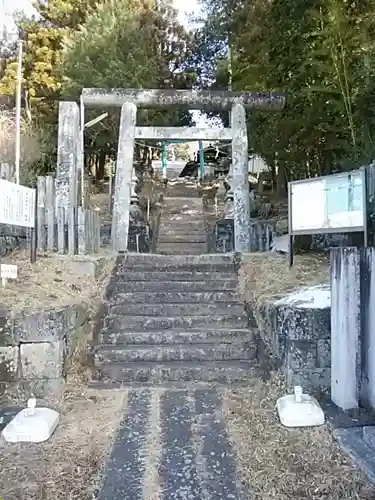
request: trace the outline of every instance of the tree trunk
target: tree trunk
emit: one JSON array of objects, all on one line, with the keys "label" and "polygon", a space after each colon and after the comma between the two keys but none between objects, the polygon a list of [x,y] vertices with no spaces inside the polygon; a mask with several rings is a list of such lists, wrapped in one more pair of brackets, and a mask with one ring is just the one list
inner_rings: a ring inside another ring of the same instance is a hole
[{"label": "tree trunk", "polygon": [[97,155],[96,164],[96,181],[99,181],[103,179],[105,175],[106,154],[106,150],[100,149],[98,157]]}]

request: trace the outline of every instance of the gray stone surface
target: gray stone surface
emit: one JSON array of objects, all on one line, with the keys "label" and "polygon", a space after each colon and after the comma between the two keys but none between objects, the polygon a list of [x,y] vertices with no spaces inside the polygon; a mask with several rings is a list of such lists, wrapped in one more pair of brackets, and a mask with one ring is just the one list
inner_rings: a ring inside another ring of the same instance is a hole
[{"label": "gray stone surface", "polygon": [[10,390],[13,388],[35,393],[39,396],[58,392],[63,388],[65,374],[70,365],[72,353],[80,342],[86,347],[87,337],[90,326],[90,319],[87,305],[81,305],[60,307],[56,309],[22,312],[12,317],[6,308],[0,306],[0,385]]},{"label": "gray stone surface", "polygon": [[162,458],[159,471],[163,484],[164,498],[174,500],[186,498],[201,498],[203,494],[198,477],[197,466],[194,459],[194,452],[192,434],[192,414],[186,392],[183,391],[167,392],[162,399],[162,411],[164,415],[162,422],[162,430],[164,437]]},{"label": "gray stone surface", "polygon": [[375,286],[375,248],[364,248],[360,250],[360,283],[361,299],[360,304],[361,308],[360,312],[361,320],[361,367],[360,396],[361,404],[366,407],[373,410],[375,407],[375,368],[374,364],[375,354],[375,312],[374,308]]},{"label": "gray stone surface", "polygon": [[285,297],[275,297],[264,302],[260,307],[255,304],[248,304],[247,309],[250,326],[258,330],[261,337],[280,364],[290,386],[300,385],[307,390],[322,390],[326,393],[330,387],[331,365],[330,366],[331,344],[330,307],[318,308],[313,305],[307,308],[305,303],[302,308],[298,303],[290,303],[289,295]]},{"label": "gray stone surface", "polygon": [[135,137],[139,139],[158,140],[179,140],[177,139],[186,140],[197,140],[214,141],[218,140],[223,141],[228,140],[228,141],[232,140],[233,133],[231,129],[223,128],[206,128],[184,127],[135,127]]},{"label": "gray stone surface", "polygon": [[13,342],[17,344],[21,342],[52,342],[63,339],[69,331],[82,325],[87,319],[86,315],[87,306],[83,305],[81,306],[67,306],[54,309],[25,312],[21,313],[10,320],[10,327],[13,333],[12,336]]},{"label": "gray stone surface", "polygon": [[226,313],[228,314],[215,315],[211,316],[207,315],[171,316],[172,317],[135,315],[123,316],[107,316],[104,322],[104,326],[110,329],[119,330],[132,329],[136,331],[159,330],[177,328],[215,328],[219,327],[236,328],[246,328],[248,323],[247,317],[243,313],[242,315]]},{"label": "gray stone surface", "polygon": [[[95,365],[97,369],[96,377],[104,384],[142,382],[147,383],[169,381],[210,381],[247,380],[258,368],[257,358],[258,340],[254,338],[251,330],[246,331],[248,322],[243,303],[233,300],[237,291],[237,276],[238,258],[237,254],[219,255],[191,255],[191,242],[187,232],[185,241],[180,243],[190,255],[180,255],[128,254],[118,257],[112,283],[105,296],[106,314],[97,337],[101,344],[96,348]],[[161,220],[169,232],[183,221],[203,221],[202,200],[195,197],[175,198],[174,186],[168,186]],[[185,186],[186,189],[197,189],[193,187]],[[144,345],[147,340],[153,345]],[[164,235],[159,230],[159,237]]]},{"label": "gray stone surface", "polygon": [[15,226],[11,226],[4,224],[0,224],[0,257],[3,257],[8,254],[15,249],[25,247],[27,243],[27,229],[25,228]]},{"label": "gray stone surface", "polygon": [[[154,388],[129,391],[129,400],[127,409],[105,470],[105,477],[102,489],[98,496],[99,500],[143,500],[145,488],[149,493],[160,491],[159,500],[186,500],[190,499],[231,500],[245,500],[250,497],[238,477],[232,448],[228,438],[221,399],[215,388],[205,387],[191,390],[172,388],[159,392]],[[150,453],[157,455],[157,460],[148,461]],[[150,450],[150,442],[153,447],[156,439],[159,447]]]},{"label": "gray stone surface", "polygon": [[20,349],[20,363],[21,377],[27,379],[41,378],[50,379],[57,379],[63,377],[65,346],[64,341],[61,340],[56,342],[44,342],[21,344]]},{"label": "gray stone surface", "polygon": [[107,362],[113,361],[130,362],[147,362],[154,361],[158,362],[181,361],[192,361],[194,362],[209,361],[243,360],[247,359],[255,361],[257,353],[257,342],[223,344],[207,345],[190,343],[186,342],[181,344],[176,343],[171,345],[166,344],[162,344],[150,346],[118,345],[111,345],[101,346],[95,355],[102,361]]},{"label": "gray stone surface", "polygon": [[16,380],[18,374],[19,354],[17,347],[0,347],[0,382],[12,382]]},{"label": "gray stone surface", "polygon": [[144,468],[141,452],[142,448],[142,444],[145,438],[148,419],[149,405],[149,395],[147,391],[144,390],[140,391],[134,391],[129,395],[128,407],[121,424],[105,470],[105,476],[103,486],[99,495],[99,500],[142,500],[143,496],[142,488]]},{"label": "gray stone surface", "polygon": [[175,344],[194,343],[212,344],[216,345],[220,343],[224,343],[229,344],[233,343],[238,344],[246,344],[251,341],[249,338],[249,331],[246,329],[218,329],[189,329],[188,331],[173,329],[161,331],[147,332],[121,332],[107,331],[103,330],[100,335],[100,342],[104,344],[123,345],[131,345],[135,347],[139,345],[157,345],[161,346],[166,345],[170,346]]},{"label": "gray stone surface", "polygon": [[168,317],[185,316],[213,315],[218,315],[218,316],[227,314],[232,315],[236,315],[240,317],[243,315],[243,304],[230,302],[226,304],[222,302],[218,304],[205,302],[199,304],[195,303],[193,307],[188,303],[183,304],[179,303],[175,304],[174,303],[166,304],[159,303],[153,304],[146,303],[130,304],[119,304],[108,307],[108,312],[114,316],[123,316],[127,315],[136,316],[147,316],[151,317],[156,316]]},{"label": "gray stone surface", "polygon": [[242,252],[250,251],[250,206],[249,193],[248,170],[248,144],[245,108],[241,104],[237,104],[232,107],[231,114],[231,126],[233,130],[232,153],[232,187],[234,195],[234,245],[235,251]]},{"label": "gray stone surface", "polygon": [[122,105],[121,111],[120,128],[117,157],[113,212],[112,227],[112,242],[113,250],[118,252],[127,250],[128,240],[129,222],[130,200],[134,145],[134,129],[136,122],[137,109],[135,105],[127,102]]},{"label": "gray stone surface", "polygon": [[56,207],[72,207],[77,205],[78,167],[80,163],[80,112],[77,103],[65,101],[59,103],[59,123],[58,138],[57,161],[56,184]]},{"label": "gray stone surface", "polygon": [[343,450],[347,453],[352,460],[364,473],[373,484],[375,484],[375,457],[374,448],[367,443],[363,438],[363,431],[361,427],[357,428],[340,428],[334,430],[333,434]]},{"label": "gray stone surface", "polygon": [[234,105],[238,103],[243,105],[249,109],[272,110],[277,111],[283,109],[285,102],[285,94],[270,92],[240,92],[218,91],[196,90],[180,90],[168,89],[164,90],[154,89],[109,89],[85,88],[82,92],[83,103],[90,107],[121,107],[124,103],[131,102],[139,107],[152,108],[156,106],[166,107],[171,106],[184,106],[191,109],[229,109]]},{"label": "gray stone surface", "polygon": [[141,383],[147,385],[161,385],[172,382],[210,382],[220,384],[234,383],[236,382],[249,384],[253,378],[262,375],[257,363],[252,360],[247,361],[241,360],[230,361],[183,362],[179,361],[163,362],[112,362],[99,365],[99,369],[94,375],[101,387],[118,387],[124,385],[131,385],[135,383]]},{"label": "gray stone surface", "polygon": [[369,446],[375,450],[375,426],[367,426],[363,427],[363,439]]},{"label": "gray stone surface", "polygon": [[355,248],[339,248],[331,250],[330,256],[331,270],[331,377],[331,396],[334,403],[344,410],[358,407],[359,401],[359,392],[361,376],[361,346],[360,339],[361,333],[360,304],[360,257],[359,250]]},{"label": "gray stone surface", "polygon": [[114,258],[111,254],[105,257],[92,255],[85,256],[75,256],[73,259],[72,256],[55,256],[56,265],[60,269],[69,274],[73,274],[77,276],[87,277],[87,276],[91,277],[95,279],[102,273],[104,267],[108,262]]}]

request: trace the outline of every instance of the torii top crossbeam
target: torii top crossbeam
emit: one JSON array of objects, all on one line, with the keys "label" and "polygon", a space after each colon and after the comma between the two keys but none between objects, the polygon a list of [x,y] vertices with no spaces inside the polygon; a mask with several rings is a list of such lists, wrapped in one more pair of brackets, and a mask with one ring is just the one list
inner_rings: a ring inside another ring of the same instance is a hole
[{"label": "torii top crossbeam", "polygon": [[194,109],[228,110],[235,104],[241,104],[247,109],[254,109],[266,111],[277,111],[283,109],[285,102],[285,95],[281,93],[267,92],[245,92],[223,91],[191,90],[180,90],[168,89],[164,90],[152,89],[113,89],[85,88],[82,92],[82,101],[85,106],[90,107],[120,107],[126,102],[132,103],[138,107],[147,108],[178,106]]}]

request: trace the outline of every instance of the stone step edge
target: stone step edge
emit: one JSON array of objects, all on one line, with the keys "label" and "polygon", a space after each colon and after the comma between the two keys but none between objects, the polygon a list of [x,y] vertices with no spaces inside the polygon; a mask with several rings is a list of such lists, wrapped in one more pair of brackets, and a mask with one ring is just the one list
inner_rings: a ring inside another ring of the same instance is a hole
[{"label": "stone step edge", "polygon": [[[209,300],[201,300],[193,301],[195,300],[183,301],[171,301],[167,298],[158,300],[153,300],[151,296],[150,298],[145,298],[145,302],[138,302],[132,301],[128,298],[125,298],[120,301],[115,302],[108,299],[103,300],[103,305],[108,307],[119,306],[124,305],[122,306],[147,305],[153,306],[160,305],[160,306],[169,305],[174,306],[188,304],[193,307],[198,304],[211,305],[216,305],[230,304],[231,306],[236,305],[240,305],[244,306],[244,303],[239,301],[239,299],[227,299],[227,298],[220,300],[215,299]],[[136,293],[144,293],[142,292],[133,292]]]},{"label": "stone step edge", "polygon": [[[107,337],[118,334],[134,338],[147,339],[147,342],[142,343],[140,342],[136,343],[132,342],[128,344],[126,341],[122,340],[118,345],[174,345],[178,343],[184,343],[184,339],[185,337],[188,344],[192,341],[191,337],[196,337],[209,340],[207,343],[217,341],[222,344],[227,344],[240,338],[242,342],[244,337],[248,336],[250,342],[253,341],[254,334],[250,328],[192,328],[186,329],[172,328],[165,330],[154,330],[149,332],[145,331],[128,331],[122,330],[119,332],[108,331],[103,328],[99,333],[99,337]],[[160,342],[165,336],[174,337],[178,337],[179,342]],[[104,342],[96,345],[117,345],[117,343],[113,344],[113,343]],[[223,342],[223,337],[227,337],[230,338],[229,342]],[[150,342],[150,335],[157,341],[153,343]],[[194,344],[199,344],[198,339],[193,339]]]},{"label": "stone step edge", "polygon": [[[216,315],[211,313],[209,314],[185,315],[187,314],[178,315],[164,316],[160,315],[140,314],[126,314],[123,313],[119,314],[107,314],[105,318],[111,320],[115,319],[123,318],[140,319],[148,318],[151,320],[157,319],[160,320],[176,320],[196,318],[197,319],[205,319],[209,318],[212,320],[216,320]],[[244,310],[243,314],[232,314],[228,313],[224,314],[217,314],[221,320],[244,320],[248,318],[246,313]]]},{"label": "stone step edge", "polygon": [[[227,349],[231,347],[236,348],[242,347],[242,348],[246,349],[245,344],[249,344],[253,346],[257,344],[257,340],[252,339],[240,341],[239,340],[229,343],[216,343],[211,341],[209,342],[190,342],[171,344],[132,344],[118,343],[114,344],[108,343],[102,343],[95,346],[95,350],[108,353],[118,351],[130,351],[135,350],[144,351],[156,349],[172,349],[176,350],[181,349],[202,349],[205,347],[221,349]],[[242,360],[246,361],[248,360],[244,359]]]}]

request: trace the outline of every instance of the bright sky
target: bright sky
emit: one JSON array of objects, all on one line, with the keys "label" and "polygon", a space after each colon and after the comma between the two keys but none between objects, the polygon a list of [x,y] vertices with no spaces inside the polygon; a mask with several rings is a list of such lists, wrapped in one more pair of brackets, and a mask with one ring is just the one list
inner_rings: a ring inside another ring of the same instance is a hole
[{"label": "bright sky", "polygon": [[[5,24],[11,24],[11,14],[17,11],[23,10],[24,12],[32,14],[33,9],[31,0],[0,0],[0,20],[1,24],[5,19]],[[190,0],[187,4],[186,0],[174,0],[174,4],[179,12],[179,19],[181,23],[188,27],[188,18],[192,13],[196,13],[199,9],[198,7],[197,0]]]},{"label": "bright sky", "polygon": [[[18,11],[23,11],[28,14],[32,15],[33,11],[32,0],[0,0],[0,32],[2,25],[6,27],[10,30],[12,29],[12,14]],[[189,3],[185,0],[174,0],[174,4],[179,13],[179,20],[188,30],[189,26],[189,16],[192,14],[197,14],[199,11],[198,0],[189,0]],[[193,111],[194,118],[198,127],[207,126],[206,122],[201,114]]]}]

